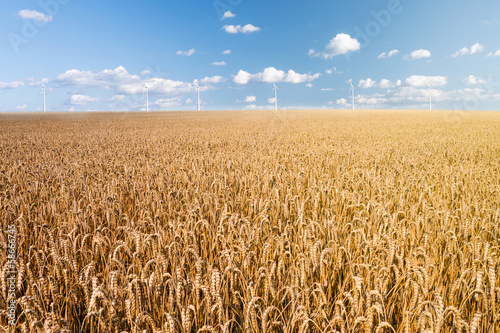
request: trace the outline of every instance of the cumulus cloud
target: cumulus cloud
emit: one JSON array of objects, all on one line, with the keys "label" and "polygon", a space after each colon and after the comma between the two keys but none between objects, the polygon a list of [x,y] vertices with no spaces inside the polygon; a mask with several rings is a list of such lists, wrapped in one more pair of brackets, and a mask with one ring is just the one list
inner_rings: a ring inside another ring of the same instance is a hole
[{"label": "cumulus cloud", "polygon": [[397,81],[393,83],[393,82],[387,79],[383,79],[379,82],[378,87],[384,89],[385,89],[397,87],[401,86],[402,83],[401,80],[397,80]]},{"label": "cumulus cloud", "polygon": [[379,87],[384,89],[391,88],[395,86],[390,80],[386,79],[382,79],[379,84]]},{"label": "cumulus cloud", "polygon": [[500,50],[499,50],[495,52],[489,52],[487,56],[488,57],[496,57],[500,56]]},{"label": "cumulus cloud", "polygon": [[[356,95],[356,107],[360,109],[375,108],[381,109],[406,107],[407,108],[422,108],[427,109],[429,101],[429,91],[425,82],[424,85],[414,86],[400,86],[399,89],[389,89],[382,93],[364,94],[360,93]],[[433,103],[437,103],[439,107],[448,108],[453,107],[458,109],[462,107],[468,107],[470,101],[500,101],[500,94],[488,89],[488,87],[481,87],[458,89],[447,91],[441,89],[438,87],[432,90],[432,97]],[[351,100],[343,98],[336,101],[336,104],[342,107],[350,106]]]},{"label": "cumulus cloud", "polygon": [[334,91],[334,89],[332,88],[324,88],[320,89],[320,91]]},{"label": "cumulus cloud", "polygon": [[176,52],[177,55],[181,55],[189,57],[194,54],[195,54],[195,49],[193,48],[187,51],[182,51],[180,50]]},{"label": "cumulus cloud", "polygon": [[268,98],[268,100],[267,100],[269,104],[274,104],[276,100],[276,98]]},{"label": "cumulus cloud", "polygon": [[0,90],[14,89],[24,85],[25,83],[21,80],[15,80],[17,81],[7,82],[0,82]]},{"label": "cumulus cloud", "polygon": [[487,81],[479,77],[473,76],[475,75],[471,75],[467,77],[467,78],[463,80],[464,84],[469,85],[474,85],[483,84],[487,83]]},{"label": "cumulus cloud", "polygon": [[369,78],[365,80],[360,80],[358,86],[360,88],[364,89],[374,87],[376,84],[377,83],[370,78]]},{"label": "cumulus cloud", "polygon": [[222,17],[222,19],[233,18],[237,16],[237,15],[233,13],[230,11],[225,11]]},{"label": "cumulus cloud", "polygon": [[306,87],[312,88],[314,86],[310,83],[308,83],[307,82]]},{"label": "cumulus cloud", "polygon": [[182,105],[183,101],[182,102],[182,97],[175,97],[173,98],[162,98],[157,100],[150,104],[154,105],[152,106],[156,106],[159,108],[168,108]]},{"label": "cumulus cloud", "polygon": [[340,33],[330,40],[322,52],[316,52],[312,49],[309,50],[308,55],[315,57],[320,57],[324,59],[330,59],[336,56],[346,54],[350,52],[356,51],[360,49],[360,44],[358,40],[354,38],[347,34]]},{"label": "cumulus cloud", "polygon": [[97,102],[99,101],[99,98],[94,98],[86,95],[78,94],[74,94],[76,95],[72,95],[69,101],[69,104],[74,105],[83,105],[88,103]]},{"label": "cumulus cloud", "polygon": [[143,70],[140,75],[143,76],[145,76],[151,74],[151,71],[149,70]]},{"label": "cumulus cloud", "polygon": [[419,50],[412,51],[411,53],[404,56],[403,59],[408,61],[411,60],[415,60],[423,58],[430,58],[431,56],[431,52],[428,50],[423,49],[419,49]]},{"label": "cumulus cloud", "polygon": [[399,54],[399,50],[395,49],[388,52],[385,52],[381,53],[378,57],[378,59],[390,58],[395,55]]},{"label": "cumulus cloud", "polygon": [[218,66],[225,66],[226,64],[226,62],[225,61],[222,61],[218,62],[212,62],[211,65]]},{"label": "cumulus cloud", "polygon": [[269,83],[278,82],[295,83],[293,84],[301,83],[310,82],[318,78],[321,74],[317,73],[312,75],[310,73],[304,74],[300,74],[291,69],[287,72],[277,69],[273,67],[267,67],[263,72],[252,74],[241,69],[233,79],[233,82],[237,84],[243,85],[247,84],[251,82],[262,82]]},{"label": "cumulus cloud", "polygon": [[250,73],[243,70],[240,70],[234,78],[233,81],[234,83],[242,85],[248,84],[252,76]]},{"label": "cumulus cloud", "polygon": [[453,58],[470,54],[470,55],[484,51],[485,46],[478,43],[475,44],[470,47],[471,48],[464,47],[460,49],[454,53],[449,56]]},{"label": "cumulus cloud", "polygon": [[256,96],[248,96],[245,98],[245,102],[250,103],[256,102]]},{"label": "cumulus cloud", "polygon": [[214,76],[212,77],[206,77],[200,80],[201,83],[205,85],[208,84],[215,84],[220,83],[225,81],[225,79],[221,76]]},{"label": "cumulus cloud", "polygon": [[[144,85],[143,78],[137,75],[129,74],[124,67],[120,66],[112,70],[107,69],[100,72],[84,71],[73,69],[59,75],[52,82],[57,86],[72,86],[95,87],[106,89],[113,89],[117,95],[126,95],[144,93]],[[176,81],[162,78],[150,78],[145,81],[149,88],[150,93],[173,95],[191,92],[195,91],[194,86],[190,83],[180,81]]]},{"label": "cumulus cloud", "polygon": [[416,75],[412,75],[405,80],[406,84],[412,87],[425,87],[429,84],[434,87],[443,86],[447,84],[447,77],[441,76],[428,76]]},{"label": "cumulus cloud", "polygon": [[23,105],[19,105],[15,107],[15,110],[18,111],[22,111],[26,110],[28,106],[26,105],[28,104],[21,104]]},{"label": "cumulus cloud", "polygon": [[260,28],[255,26],[251,24],[248,24],[243,26],[239,25],[226,25],[221,28],[227,32],[227,33],[234,34],[241,33],[248,34],[262,30]]},{"label": "cumulus cloud", "polygon": [[228,50],[223,51],[222,54],[227,55],[231,54],[232,52],[232,51],[228,49]]},{"label": "cumulus cloud", "polygon": [[123,101],[125,99],[125,95],[115,95],[110,99],[108,100],[111,101],[120,102]]},{"label": "cumulus cloud", "polygon": [[20,18],[32,20],[39,22],[43,22],[45,23],[53,21],[53,17],[39,12],[38,11],[25,9],[18,12],[17,15]]}]

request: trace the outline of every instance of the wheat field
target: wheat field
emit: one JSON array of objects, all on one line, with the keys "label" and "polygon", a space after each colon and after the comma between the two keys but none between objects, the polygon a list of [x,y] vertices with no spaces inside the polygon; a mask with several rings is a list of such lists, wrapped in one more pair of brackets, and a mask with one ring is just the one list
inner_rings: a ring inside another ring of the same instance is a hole
[{"label": "wheat field", "polygon": [[[401,111],[316,111],[116,113],[0,115],[0,189],[1,253],[0,326],[4,332],[349,332],[500,332],[500,113]],[[15,324],[9,323],[8,227],[16,227]]]}]

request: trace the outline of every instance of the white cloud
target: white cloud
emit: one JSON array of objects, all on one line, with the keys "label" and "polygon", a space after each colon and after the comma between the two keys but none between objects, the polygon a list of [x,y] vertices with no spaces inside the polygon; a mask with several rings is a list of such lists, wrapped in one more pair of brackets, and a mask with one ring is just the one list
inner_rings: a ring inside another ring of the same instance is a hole
[{"label": "white cloud", "polygon": [[76,95],[72,95],[70,99],[69,104],[74,105],[83,105],[88,103],[97,102],[99,101],[99,98],[95,98],[88,96],[80,94],[74,94]]},{"label": "white cloud", "polygon": [[381,53],[378,57],[378,59],[389,58],[390,58],[395,55],[398,54],[399,54],[399,50],[395,49],[393,50],[392,50],[386,53],[386,52]]},{"label": "white cloud", "polygon": [[188,104],[192,104],[192,100],[188,98],[189,99],[185,99],[187,100],[183,103]]},{"label": "white cloud", "polygon": [[382,79],[379,84],[379,87],[384,89],[391,88],[395,86],[390,80],[386,79]]},{"label": "white cloud", "polygon": [[126,95],[115,95],[110,99],[108,100],[111,101],[115,101],[120,102],[124,100],[125,96]]},{"label": "white cloud", "polygon": [[470,75],[470,76],[463,80],[464,84],[469,85],[474,85],[483,84],[487,83],[487,81],[479,77],[473,76],[475,75]]},{"label": "white cloud", "polygon": [[151,74],[151,71],[149,70],[143,70],[140,75],[143,76],[145,76]]},{"label": "white cloud", "polygon": [[[7,82],[0,82],[0,90],[14,89],[24,85],[25,83],[21,80],[15,80],[17,81]],[[40,85],[40,83],[37,84]]]},{"label": "white cloud", "polygon": [[245,102],[249,103],[256,102],[256,96],[248,96],[245,98]]},{"label": "white cloud", "polygon": [[314,86],[310,83],[306,84],[306,87],[312,88]]},{"label": "white cloud", "polygon": [[269,104],[274,104],[276,100],[276,98],[268,98],[268,100],[267,100]]},{"label": "white cloud", "polygon": [[325,70],[325,73],[329,75],[334,74],[332,73],[338,74],[342,74],[345,72],[339,71],[338,71],[336,67],[333,67],[333,68]]},{"label": "white cloud", "polygon": [[487,56],[488,57],[496,57],[500,56],[500,50],[499,50],[495,52],[489,52]]},{"label": "white cloud", "polygon": [[[116,94],[122,94],[126,95],[135,94],[142,94],[144,91],[144,85],[143,78],[137,75],[129,74],[124,67],[120,66],[113,70],[105,70],[96,73],[89,71],[69,70],[64,73],[57,76],[53,81],[56,86],[73,86],[96,87],[104,89],[113,89]],[[194,87],[191,83],[176,81],[162,78],[150,78],[146,80],[150,93],[173,95],[196,91]]]},{"label": "white cloud", "polygon": [[472,45],[470,49],[470,54],[480,53],[484,51],[485,48],[484,45],[482,45],[478,43]]},{"label": "white cloud", "polygon": [[231,11],[228,11],[224,12],[222,19],[233,18],[237,16],[237,15],[231,12]]},{"label": "white cloud", "polygon": [[195,54],[195,49],[193,48],[187,51],[182,51],[180,50],[176,52],[177,55],[181,55],[189,57],[194,54]]},{"label": "white cloud", "polygon": [[460,56],[464,56],[465,55],[479,53],[483,51],[484,51],[485,46],[478,43],[475,44],[470,47],[471,48],[464,47],[460,49],[451,55],[449,56],[453,58]]},{"label": "white cloud", "polygon": [[415,60],[423,58],[430,58],[431,56],[431,52],[428,50],[421,49],[413,51],[411,53],[404,56],[403,59],[404,60]]},{"label": "white cloud", "polygon": [[228,55],[232,53],[232,51],[228,49],[229,50],[226,50],[222,52],[224,55]]},{"label": "white cloud", "polygon": [[255,75],[257,76],[259,81],[264,82],[270,83],[274,82],[278,82],[282,81],[285,77],[286,76],[285,72],[281,70],[277,70],[276,68],[272,67],[268,67],[261,73]]},{"label": "white cloud", "polygon": [[234,34],[241,33],[248,34],[262,30],[260,28],[255,26],[251,24],[248,24],[244,26],[238,25],[225,25],[222,29],[226,31],[227,33]]},{"label": "white cloud", "polygon": [[385,89],[397,87],[401,86],[402,83],[401,80],[398,80],[394,83],[391,81],[387,79],[383,79],[379,82],[378,87]]},{"label": "white cloud", "polygon": [[159,99],[149,104],[156,106],[160,108],[168,108],[182,105],[182,97],[175,97],[173,98],[167,98]]},{"label": "white cloud", "polygon": [[320,89],[320,91],[334,91],[334,89],[332,88],[324,88]]},{"label": "white cloud", "polygon": [[74,69],[66,71],[65,73],[58,75],[54,81],[58,86],[70,86],[74,85],[79,86],[89,86],[109,88],[111,85],[136,80],[142,80],[139,76],[129,74],[124,67],[120,66],[113,70],[104,70],[98,73],[94,73],[90,71],[82,71]]},{"label": "white cloud", "polygon": [[280,82],[292,83],[296,84],[299,83],[310,82],[320,77],[319,73],[312,75],[310,73],[306,74],[300,74],[291,69],[287,72],[282,71],[277,69],[273,67],[267,67],[263,72],[255,74],[251,74],[241,69],[233,79],[234,83],[242,85],[247,84],[250,82],[263,82],[267,83]]},{"label": "white cloud", "polygon": [[395,49],[390,51],[389,50],[388,57],[389,58],[397,54],[399,54],[399,50]]},{"label": "white cloud", "polygon": [[[362,109],[375,108],[383,109],[392,108],[401,108],[404,104],[406,108],[428,109],[429,99],[429,91],[426,83],[422,86],[402,86],[398,89],[387,89],[385,93],[363,94],[360,93],[356,95],[356,108]],[[500,101],[500,94],[485,87],[469,88],[446,91],[433,87],[432,94],[433,103],[437,104],[438,108],[453,108],[457,109],[464,108],[470,108],[471,102],[476,104],[483,101]],[[335,102],[342,107],[350,106],[351,100],[342,98]]]},{"label": "white cloud", "polygon": [[222,61],[218,62],[212,62],[211,65],[218,66],[225,66],[226,64],[226,62],[225,61]]},{"label": "white cloud", "polygon": [[274,105],[258,106],[254,104],[250,104],[252,105],[248,105],[242,108],[244,110],[272,110],[274,109]]},{"label": "white cloud", "polygon": [[323,52],[316,52],[312,49],[309,50],[308,55],[316,57],[319,56],[324,59],[330,59],[336,56],[346,54],[350,52],[360,50],[360,44],[358,40],[354,38],[347,34],[340,33],[330,40],[326,46]]},{"label": "white cloud", "polygon": [[26,110],[28,106],[26,105],[28,104],[21,104],[23,105],[19,105],[15,107],[15,110],[18,111],[22,111]]},{"label": "white cloud", "polygon": [[33,20],[39,22],[49,22],[53,21],[53,17],[44,14],[34,10],[30,10],[26,9],[18,12],[17,15],[20,18]]},{"label": "white cloud", "polygon": [[414,87],[426,87],[428,83],[432,86],[434,87],[443,86],[447,84],[447,77],[441,76],[429,76],[413,75],[409,77],[405,81],[409,86]]},{"label": "white cloud", "polygon": [[31,87],[41,86],[40,82],[36,81],[35,80],[33,77],[28,77],[23,80],[23,81],[29,85]]},{"label": "white cloud", "polygon": [[467,47],[464,47],[458,50],[458,51],[451,55],[450,56],[450,57],[455,58],[456,57],[465,55],[469,53],[469,51]]},{"label": "white cloud", "polygon": [[365,80],[360,80],[358,86],[360,88],[364,89],[374,87],[376,84],[377,83],[370,78],[369,78]]},{"label": "white cloud", "polygon": [[200,80],[201,83],[205,85],[208,84],[215,84],[223,82],[225,79],[221,76],[215,76],[211,77],[206,77]]},{"label": "white cloud", "polygon": [[243,70],[240,70],[233,80],[234,83],[243,85],[248,84],[250,80],[252,75],[249,73]]}]

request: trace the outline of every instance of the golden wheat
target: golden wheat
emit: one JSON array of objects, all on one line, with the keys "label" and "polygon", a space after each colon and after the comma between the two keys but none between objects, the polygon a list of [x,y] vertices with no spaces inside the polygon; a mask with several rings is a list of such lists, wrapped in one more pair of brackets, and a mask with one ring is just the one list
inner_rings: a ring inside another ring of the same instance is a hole
[{"label": "golden wheat", "polygon": [[[448,122],[450,112],[382,111],[293,111],[280,113],[244,112],[54,115],[0,115],[0,278],[0,326],[4,331],[39,332],[336,332],[496,332],[500,326],[500,115],[496,113],[458,113],[460,122]],[[9,301],[8,225],[16,226],[16,325],[9,325],[6,308]]]}]

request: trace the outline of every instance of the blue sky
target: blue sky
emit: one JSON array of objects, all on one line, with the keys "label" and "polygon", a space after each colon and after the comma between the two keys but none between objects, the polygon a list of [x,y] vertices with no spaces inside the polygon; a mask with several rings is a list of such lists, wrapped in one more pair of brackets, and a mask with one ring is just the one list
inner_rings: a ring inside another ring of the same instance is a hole
[{"label": "blue sky", "polygon": [[351,109],[350,81],[355,86],[355,108],[429,108],[429,93],[435,109],[500,110],[500,2],[493,0],[466,1],[462,0],[310,0],[265,1],[257,0],[161,0],[128,1],[62,0],[5,0],[0,5],[0,111],[42,111],[41,79],[46,87],[47,111],[78,111],[97,110],[138,111],[146,109],[146,84],[149,90],[149,110],[195,110],[197,106],[196,84],[200,86],[201,110],[269,109],[274,107],[273,81],[278,87],[278,104],[281,109],[308,108]]}]

